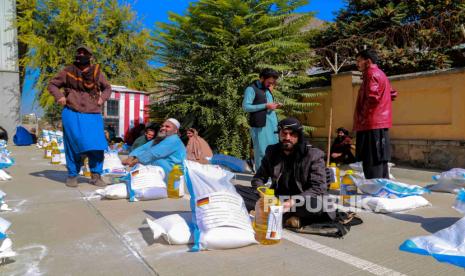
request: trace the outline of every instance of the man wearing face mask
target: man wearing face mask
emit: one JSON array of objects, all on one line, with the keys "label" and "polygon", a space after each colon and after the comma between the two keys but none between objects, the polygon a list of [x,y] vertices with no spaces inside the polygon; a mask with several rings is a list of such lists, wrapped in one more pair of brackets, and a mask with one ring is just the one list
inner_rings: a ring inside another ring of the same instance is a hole
[{"label": "man wearing face mask", "polygon": [[275,144],[278,142],[278,136],[276,135],[277,125],[277,116],[275,110],[281,107],[282,105],[274,102],[272,94],[273,87],[279,77],[278,73],[275,70],[268,68],[262,70],[259,76],[260,79],[253,82],[246,88],[242,106],[244,111],[249,114],[249,124],[251,128],[250,132],[252,139],[254,151],[255,170],[258,170],[266,150],[267,146]]},{"label": "man wearing face mask", "polygon": [[68,176],[66,183],[67,187],[77,187],[78,183],[77,178],[82,165],[81,156],[87,156],[89,160],[89,165],[91,173],[91,178],[90,183],[97,186],[105,186],[106,184],[101,178],[104,156],[104,151],[108,146],[105,136],[103,119],[101,114],[103,104],[111,96],[111,86],[106,79],[98,64],[91,64],[92,56],[92,52],[87,46],[79,46],[76,50],[76,54],[74,63],[67,66],[54,77],[49,83],[48,90],[54,97],[57,103],[63,106],[62,118],[64,137],[64,143]]}]

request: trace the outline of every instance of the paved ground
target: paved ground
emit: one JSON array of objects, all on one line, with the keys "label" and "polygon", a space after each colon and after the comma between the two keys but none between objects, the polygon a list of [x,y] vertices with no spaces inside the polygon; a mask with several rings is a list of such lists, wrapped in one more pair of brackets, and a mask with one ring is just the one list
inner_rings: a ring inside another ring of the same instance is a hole
[{"label": "paved ground", "polygon": [[[369,213],[360,214],[366,223],[356,227],[343,239],[338,239],[296,234],[287,231],[282,242],[274,246],[252,246],[234,250],[191,253],[187,246],[169,246],[161,240],[153,240],[150,231],[143,222],[146,217],[155,218],[176,212],[190,211],[187,200],[162,200],[130,203],[125,200],[95,200],[86,197],[96,188],[83,182],[78,189],[66,188],[63,183],[66,177],[64,166],[53,166],[42,158],[42,152],[32,147],[10,147],[17,162],[9,171],[13,177],[12,181],[0,182],[0,189],[7,193],[7,203],[15,210],[0,215],[13,223],[9,231],[18,255],[0,268],[1,275],[196,275],[395,275],[456,275],[465,273],[462,269],[437,262],[429,257],[415,255],[399,251],[398,246],[406,239],[413,236],[428,234],[449,226],[459,219],[460,215],[451,208],[454,199],[454,195],[434,193],[425,197],[434,205],[401,214],[384,215]],[[430,183],[432,172],[395,168],[392,174],[407,183],[425,185]],[[236,182],[246,183],[248,176],[240,175]]]}]

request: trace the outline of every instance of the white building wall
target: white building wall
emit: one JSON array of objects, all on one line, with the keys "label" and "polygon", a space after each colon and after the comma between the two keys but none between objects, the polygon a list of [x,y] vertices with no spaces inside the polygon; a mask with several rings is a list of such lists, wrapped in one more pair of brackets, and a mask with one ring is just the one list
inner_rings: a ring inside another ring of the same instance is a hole
[{"label": "white building wall", "polygon": [[14,134],[15,127],[19,124],[20,112],[20,87],[18,67],[18,57],[17,32],[13,24],[16,17],[16,11],[15,0],[0,0],[0,103],[2,103],[2,108],[0,108],[0,126],[4,127],[8,132],[11,141]]}]

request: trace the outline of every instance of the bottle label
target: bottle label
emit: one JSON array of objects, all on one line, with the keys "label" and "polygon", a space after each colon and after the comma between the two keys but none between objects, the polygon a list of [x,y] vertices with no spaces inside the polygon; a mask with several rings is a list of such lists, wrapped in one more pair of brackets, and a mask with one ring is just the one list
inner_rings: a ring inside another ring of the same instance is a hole
[{"label": "bottle label", "polygon": [[282,222],[283,210],[283,206],[269,206],[270,210],[268,218],[268,223],[267,228],[266,239],[275,240],[280,240],[282,236]]},{"label": "bottle label", "polygon": [[348,184],[342,184],[341,187],[341,195],[356,195],[357,193],[357,187],[356,185]]},{"label": "bottle label", "polygon": [[62,161],[61,160],[60,154],[53,154],[52,157],[52,161],[50,162],[54,163],[58,163]]}]

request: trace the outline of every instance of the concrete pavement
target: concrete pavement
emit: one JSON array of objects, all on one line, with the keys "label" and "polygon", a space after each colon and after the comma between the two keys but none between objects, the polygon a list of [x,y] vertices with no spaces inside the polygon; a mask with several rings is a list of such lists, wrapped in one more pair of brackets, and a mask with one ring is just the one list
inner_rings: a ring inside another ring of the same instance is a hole
[{"label": "concrete pavement", "polygon": [[[176,200],[168,199],[130,203],[125,200],[98,200],[87,197],[97,188],[85,183],[84,177],[78,189],[64,187],[66,172],[63,166],[50,165],[48,161],[42,159],[42,152],[33,147],[9,147],[17,162],[9,171],[13,177],[12,181],[0,182],[0,189],[7,193],[7,202],[14,210],[0,215],[13,223],[9,234],[14,244],[14,249],[19,254],[7,264],[0,266],[0,275],[219,275],[388,275],[456,275],[464,273],[463,269],[437,262],[433,258],[406,253],[398,250],[399,245],[407,238],[420,235],[426,235],[449,226],[462,217],[451,208],[455,195],[435,193],[424,196],[434,205],[405,213],[385,215],[361,212],[364,224],[354,227],[344,239],[338,239],[285,232],[285,239],[277,246],[253,246],[232,250],[191,253],[188,246],[169,246],[162,240],[153,240],[150,230],[143,224],[144,218],[156,218],[177,212],[190,212],[188,200]],[[411,184],[428,185],[434,172],[394,168],[393,173],[398,179]],[[236,183],[247,184],[250,176],[238,175]]]}]

